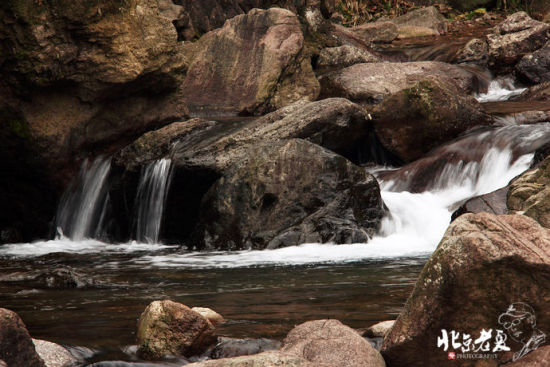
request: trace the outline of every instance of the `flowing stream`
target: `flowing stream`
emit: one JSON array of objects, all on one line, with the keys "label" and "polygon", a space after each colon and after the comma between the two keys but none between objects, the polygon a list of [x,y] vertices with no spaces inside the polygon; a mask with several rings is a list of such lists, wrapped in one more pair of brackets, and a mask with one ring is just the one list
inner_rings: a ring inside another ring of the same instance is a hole
[{"label": "flowing stream", "polygon": [[[85,164],[75,184],[64,197],[59,210],[57,224],[62,234],[54,240],[23,244],[11,244],[0,247],[0,301],[3,306],[17,311],[25,321],[33,336],[72,346],[86,357],[88,362],[135,359],[131,346],[135,341],[135,322],[145,307],[152,300],[169,298],[193,306],[212,307],[230,320],[219,330],[222,335],[237,337],[262,337],[281,338],[296,324],[307,320],[331,317],[339,319],[353,327],[365,327],[375,322],[396,317],[408,296],[425,261],[438,244],[449,224],[452,212],[466,199],[498,189],[530,167],[534,150],[550,141],[550,123],[533,125],[515,125],[480,129],[439,148],[423,159],[399,169],[378,168],[373,171],[381,183],[382,197],[392,214],[383,220],[381,231],[366,244],[335,245],[329,244],[307,244],[273,250],[226,252],[184,252],[176,245],[158,243],[163,202],[170,185],[170,160],[161,160],[147,167],[142,175],[136,200],[138,207],[136,241],[125,243],[108,243],[98,240],[107,194],[110,160],[101,159]],[[51,288],[52,273],[66,268],[76,273],[79,282],[72,288]],[[446,160],[439,170],[431,169],[430,159]],[[421,187],[417,181],[426,181]]]}]

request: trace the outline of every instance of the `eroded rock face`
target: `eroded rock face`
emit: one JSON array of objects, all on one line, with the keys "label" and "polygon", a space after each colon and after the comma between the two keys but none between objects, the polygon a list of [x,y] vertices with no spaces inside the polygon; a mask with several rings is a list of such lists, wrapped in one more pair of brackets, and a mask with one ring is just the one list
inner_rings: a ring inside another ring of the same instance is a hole
[{"label": "eroded rock face", "polygon": [[159,359],[166,355],[185,356],[187,357],[200,354],[217,341],[214,332],[214,326],[203,316],[182,304],[167,300],[163,301],[154,301],[147,307],[138,320],[137,340],[138,346],[138,355],[142,358],[150,360]]},{"label": "eroded rock face", "polygon": [[261,114],[287,105],[301,99],[312,100],[316,99],[319,91],[318,83],[312,70],[310,59],[303,54],[304,39],[297,17],[290,11],[278,8],[273,8],[268,10],[255,9],[245,15],[238,16],[226,22],[223,28],[211,32],[203,36],[196,44],[197,51],[189,68],[183,87],[186,92],[186,100],[191,110],[196,113]]},{"label": "eroded rock face", "polygon": [[550,25],[545,23],[536,21],[531,18],[524,12],[519,12],[510,16],[504,21],[495,27],[487,37],[489,49],[489,65],[495,67],[505,67],[508,65],[513,65],[521,59],[525,55],[535,51],[540,48],[547,42],[550,35]]},{"label": "eroded rock face", "polygon": [[475,126],[489,123],[489,119],[481,110],[478,103],[473,97],[460,95],[454,86],[434,80],[423,80],[386,98],[382,103],[374,109],[374,122],[376,134],[384,147],[406,162],[414,161],[426,153],[442,144],[455,138],[461,133]]},{"label": "eroded rock face", "polygon": [[[438,247],[424,268],[412,293],[391,331],[385,338],[381,351],[389,366],[408,366],[445,365],[448,361],[447,352],[437,346],[437,338],[442,336],[442,329],[459,331],[477,338],[482,330],[493,329],[493,338],[497,329],[506,330],[499,323],[499,316],[507,311],[510,305],[517,302],[523,302],[533,307],[536,317],[536,328],[543,330],[550,330],[550,316],[546,311],[550,296],[550,231],[526,216],[516,215],[497,216],[486,213],[466,214],[451,223]],[[519,351],[523,345],[515,342],[508,336],[506,342],[513,352]],[[467,360],[456,361],[459,366],[473,366],[475,361]],[[510,354],[498,353],[500,363],[512,358]],[[424,353],[417,353],[420,347]]]},{"label": "eroded rock face", "polygon": [[282,352],[300,356],[309,361],[316,364],[325,364],[331,366],[341,366],[358,367],[362,366],[383,367],[386,365],[380,353],[373,348],[370,343],[365,340],[354,330],[344,325],[339,320],[316,320],[307,322],[297,326],[292,330],[288,334],[284,341]]},{"label": "eroded rock face", "polygon": [[385,207],[381,199],[378,183],[370,174],[342,157],[304,140],[294,139],[286,142],[270,143],[248,148],[239,164],[226,171],[221,179],[211,188],[203,199],[198,225],[192,240],[193,246],[198,249],[212,248],[233,250],[251,248],[261,249],[288,246],[304,243],[364,243],[376,232],[385,213]]},{"label": "eroded rock face", "polygon": [[22,320],[15,312],[0,307],[0,360],[2,360],[9,366],[45,367],[44,362],[37,353],[32,340]]},{"label": "eroded rock face", "polygon": [[401,90],[412,86],[415,82],[424,79],[435,79],[444,81],[455,85],[460,93],[470,94],[474,90],[476,78],[473,74],[457,66],[439,62],[427,62],[391,63],[381,63],[359,64],[324,75],[319,79],[321,86],[321,98],[334,97],[343,97],[360,104],[371,105],[380,103],[388,96]]},{"label": "eroded rock face", "polygon": [[515,211],[530,217],[540,223],[543,227],[550,228],[550,156],[539,164],[538,167],[525,173],[511,183],[507,198],[507,204],[510,211]]},{"label": "eroded rock face", "polygon": [[537,83],[550,82],[550,40],[540,49],[530,54],[524,56],[516,66],[516,70],[522,78],[532,83]]}]

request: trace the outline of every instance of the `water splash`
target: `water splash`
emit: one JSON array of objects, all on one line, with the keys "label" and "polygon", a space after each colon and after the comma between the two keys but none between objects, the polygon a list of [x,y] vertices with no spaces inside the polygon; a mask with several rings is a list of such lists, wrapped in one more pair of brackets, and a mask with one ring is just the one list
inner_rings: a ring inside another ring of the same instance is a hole
[{"label": "water splash", "polygon": [[103,222],[105,218],[105,213],[108,203],[108,191],[107,182],[110,170],[111,161],[100,156],[90,164],[88,160],[84,161],[78,176],[69,187],[61,199],[57,212],[56,219],[56,226],[58,233],[58,238],[65,236],[74,241],[80,241],[89,238],[99,238],[103,233]]},{"label": "water splash", "polygon": [[135,224],[135,237],[138,242],[149,243],[158,243],[164,207],[171,179],[171,159],[161,159],[151,163],[143,169],[138,188],[136,197],[137,213]]},{"label": "water splash", "polygon": [[496,79],[490,82],[488,92],[477,95],[476,98],[479,102],[488,102],[505,101],[509,99],[514,96],[518,95],[525,91],[528,88],[520,88],[516,86],[511,78],[503,78],[501,79]]}]

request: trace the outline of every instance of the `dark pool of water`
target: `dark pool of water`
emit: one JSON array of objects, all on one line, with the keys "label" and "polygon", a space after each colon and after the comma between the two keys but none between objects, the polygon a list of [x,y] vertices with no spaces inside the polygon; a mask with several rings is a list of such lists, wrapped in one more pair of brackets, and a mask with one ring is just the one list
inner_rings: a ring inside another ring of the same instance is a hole
[{"label": "dark pool of water", "polygon": [[[89,347],[102,350],[115,350],[135,343],[135,330],[137,318],[151,300],[170,299],[191,306],[210,307],[220,313],[229,321],[219,329],[219,334],[232,337],[262,337],[282,339],[293,326],[310,319],[335,318],[354,328],[364,328],[378,321],[395,318],[401,310],[427,258],[399,259],[342,264],[297,266],[279,266],[225,269],[194,269],[151,267],[146,268],[132,263],[132,255],[112,255],[107,258],[97,255],[69,255],[53,254],[30,260],[0,260],[0,306],[17,312],[23,319],[33,337],[68,345]],[[35,280],[22,280],[28,272],[44,271],[67,266],[72,267],[89,279],[94,279],[100,286],[71,289],[53,289]],[[110,265],[115,261],[118,265]]]}]

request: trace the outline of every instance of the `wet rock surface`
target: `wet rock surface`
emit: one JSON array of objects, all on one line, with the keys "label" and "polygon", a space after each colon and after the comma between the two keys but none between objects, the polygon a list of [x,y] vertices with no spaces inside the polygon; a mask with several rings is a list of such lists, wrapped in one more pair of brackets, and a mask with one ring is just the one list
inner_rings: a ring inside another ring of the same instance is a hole
[{"label": "wet rock surface", "polygon": [[[438,247],[425,266],[409,299],[391,331],[384,340],[382,352],[387,363],[393,366],[411,366],[440,365],[448,362],[447,353],[437,347],[437,338],[442,336],[442,329],[459,331],[478,337],[481,329],[506,330],[499,323],[499,316],[507,311],[514,302],[523,302],[531,306],[537,318],[536,327],[546,331],[550,326],[550,318],[544,310],[550,297],[550,254],[548,248],[550,241],[550,232],[528,217],[519,215],[496,216],[486,213],[464,215],[452,222]],[[507,338],[513,353],[519,351],[523,345]],[[500,363],[512,358],[506,354],[499,354]],[[430,346],[423,354],[417,352],[421,346]],[[460,365],[469,366],[475,362],[461,361]]]},{"label": "wet rock surface", "polygon": [[406,162],[414,161],[426,153],[442,144],[455,138],[460,134],[473,127],[490,123],[488,116],[481,112],[479,105],[474,98],[460,95],[452,84],[444,83],[434,80],[423,80],[386,98],[382,103],[373,110],[375,131],[380,141],[384,147]]},{"label": "wet rock surface", "polygon": [[298,17],[290,11],[277,8],[266,10],[254,10],[245,15],[238,16],[225,23],[224,27],[204,35],[194,46],[198,50],[193,57],[182,88],[187,91],[186,100],[192,112],[196,113],[217,111],[222,114],[259,114],[272,111],[301,99],[312,100],[317,98],[319,86],[311,67],[311,60],[303,54],[304,40]]},{"label": "wet rock surface", "polygon": [[199,249],[212,248],[233,250],[251,248],[275,248],[309,242],[358,243],[367,242],[369,237],[375,233],[385,212],[378,185],[374,177],[344,158],[311,143],[301,140],[290,141],[256,147],[250,147],[245,159],[236,166],[226,171],[221,178],[208,192],[203,200],[197,227],[192,240],[193,247]]},{"label": "wet rock surface", "polygon": [[22,320],[15,312],[2,308],[0,310],[0,358],[9,366],[46,367],[43,361],[37,353],[32,340]]},{"label": "wet rock surface", "polygon": [[160,359],[166,355],[181,356],[187,357],[201,354],[211,345],[216,343],[217,338],[214,334],[214,326],[203,316],[182,304],[166,300],[164,301],[154,301],[147,307],[138,320],[137,340],[138,346],[138,355],[142,358],[149,360]]},{"label": "wet rock surface", "polygon": [[506,199],[509,187],[505,187],[490,193],[474,197],[468,200],[455,211],[452,216],[452,220],[453,220],[466,213],[481,213],[483,212],[498,215],[508,214],[508,208],[506,203]]}]

